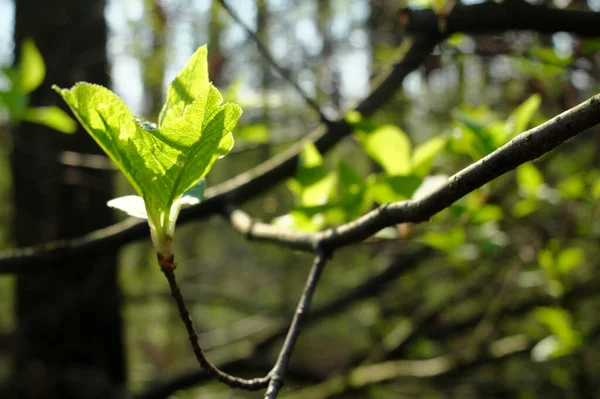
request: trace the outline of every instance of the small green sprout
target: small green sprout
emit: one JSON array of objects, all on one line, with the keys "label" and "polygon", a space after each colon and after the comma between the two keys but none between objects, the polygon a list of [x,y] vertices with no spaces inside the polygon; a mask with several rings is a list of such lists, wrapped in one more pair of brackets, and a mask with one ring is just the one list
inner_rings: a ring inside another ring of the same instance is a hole
[{"label": "small green sprout", "polygon": [[202,198],[204,190],[204,178],[216,160],[226,155],[233,148],[234,140],[231,131],[236,125],[243,110],[236,104],[224,103],[219,91],[209,82],[206,46],[202,46],[193,55],[168,88],[166,101],[160,113],[157,125],[135,117],[119,97],[104,87],[83,82],[77,84],[70,89],[63,89],[53,86],[69,106],[81,124],[121,170],[140,196],[126,196],[109,201],[108,205],[122,210],[133,216],[147,218],[154,247],[160,258],[173,258],[171,244],[177,219],[181,206],[198,203]]}]

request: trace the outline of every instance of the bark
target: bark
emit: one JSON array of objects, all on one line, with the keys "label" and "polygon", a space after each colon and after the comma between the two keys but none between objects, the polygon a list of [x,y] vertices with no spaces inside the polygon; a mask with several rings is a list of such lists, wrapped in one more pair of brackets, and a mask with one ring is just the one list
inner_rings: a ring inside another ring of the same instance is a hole
[{"label": "bark", "polygon": [[[14,375],[11,396],[22,398],[115,398],[125,381],[120,294],[117,282],[116,253],[108,253],[100,256],[50,260],[47,269],[17,275],[16,310],[18,323],[14,353]],[[13,130],[12,167],[15,205],[14,226],[15,245],[19,247],[74,237],[113,223],[110,210],[105,205],[112,192],[112,172],[81,167],[71,167],[61,164],[60,157],[63,150],[87,154],[99,154],[100,149],[82,129],[74,135],[64,135],[41,126],[24,123]],[[20,0],[16,2],[15,42],[17,49],[24,38],[32,37],[46,60],[47,74],[43,85],[31,95],[31,106],[63,104],[49,86],[54,83],[62,87],[68,87],[82,80],[108,85],[106,54],[106,25],[104,19],[105,0]]]}]

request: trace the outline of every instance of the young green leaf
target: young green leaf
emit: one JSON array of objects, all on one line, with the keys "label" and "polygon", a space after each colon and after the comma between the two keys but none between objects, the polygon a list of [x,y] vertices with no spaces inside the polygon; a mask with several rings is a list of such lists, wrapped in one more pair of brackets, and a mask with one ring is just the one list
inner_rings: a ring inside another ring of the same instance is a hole
[{"label": "young green leaf", "polygon": [[44,107],[27,108],[21,118],[26,121],[47,126],[55,130],[65,133],[75,133],[77,126],[76,122],[72,119],[61,109],[55,106],[48,106]]},{"label": "young green leaf", "polygon": [[185,192],[195,186],[209,171],[216,160],[230,152],[234,141],[231,133],[243,111],[236,104],[222,103],[222,95],[208,80],[207,52],[204,45],[193,56],[169,87],[166,103],[161,113],[158,126],[134,117],[125,104],[111,91],[101,86],[87,83],[78,83],[70,89],[53,88],[60,94],[84,127],[121,170],[144,201],[154,242],[157,247],[172,238],[176,219],[181,204],[177,202]]},{"label": "young green leaf", "polygon": [[411,171],[411,144],[409,138],[399,127],[392,125],[385,125],[368,134],[358,135],[362,142],[366,152],[390,175],[408,175]]},{"label": "young green leaf", "polygon": [[21,57],[18,69],[18,83],[19,89],[25,93],[29,93],[36,89],[44,80],[46,71],[43,59],[39,51],[31,39],[27,39],[23,41],[21,49]]}]

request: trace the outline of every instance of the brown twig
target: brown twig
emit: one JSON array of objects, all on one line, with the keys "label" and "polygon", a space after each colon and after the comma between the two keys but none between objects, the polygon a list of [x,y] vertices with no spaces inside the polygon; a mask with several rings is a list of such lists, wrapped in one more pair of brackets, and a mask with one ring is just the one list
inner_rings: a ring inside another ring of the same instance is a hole
[{"label": "brown twig", "polygon": [[240,209],[232,208],[226,209],[225,214],[234,228],[250,239],[271,242],[285,247],[312,252],[318,247],[331,251],[364,240],[386,227],[409,222],[416,223],[426,221],[472,191],[527,162],[538,158],[573,137],[600,123],[600,93],[544,123],[519,135],[502,147],[452,176],[438,188],[420,199],[384,204],[351,222],[315,233],[307,233],[285,230],[272,225],[256,221]]},{"label": "brown twig", "polygon": [[208,360],[199,344],[198,337],[194,327],[191,317],[183,299],[180,289],[176,281],[174,271],[176,266],[173,256],[166,258],[157,253],[158,262],[169,284],[172,295],[178,307],[180,318],[184,322],[193,351],[198,362],[205,371],[219,381],[231,387],[249,390],[257,390],[265,388],[269,383],[270,377],[268,376],[248,380],[233,376],[224,372]]},{"label": "brown twig", "polygon": [[271,378],[265,395],[265,399],[272,399],[276,398],[283,384],[283,379],[290,361],[293,350],[299,336],[302,325],[308,314],[312,298],[318,284],[319,279],[326,263],[329,254],[322,251],[318,251],[312,266],[301,297],[298,304],[291,324],[287,335],[279,354],[277,362],[269,374]]},{"label": "brown twig", "polygon": [[224,0],[218,1],[231,17],[233,19],[245,30],[248,35],[255,43],[259,51],[272,67],[274,69],[287,81],[292,85],[308,106],[318,113],[321,121],[327,124],[329,121],[322,111],[321,108],[317,102],[307,94],[291,76],[290,72],[278,64],[270,53],[257,36],[229,6]]}]

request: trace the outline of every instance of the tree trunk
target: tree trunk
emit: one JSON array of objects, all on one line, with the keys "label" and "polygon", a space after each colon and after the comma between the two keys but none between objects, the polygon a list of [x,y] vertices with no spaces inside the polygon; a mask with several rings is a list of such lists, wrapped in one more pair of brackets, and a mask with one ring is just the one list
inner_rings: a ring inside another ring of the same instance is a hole
[{"label": "tree trunk", "polygon": [[[56,259],[37,271],[18,275],[16,300],[18,325],[14,362],[13,395],[20,398],[113,398],[124,388],[125,376],[120,295],[117,283],[116,257],[115,253],[91,258]],[[41,126],[24,123],[13,130],[12,166],[15,208],[14,233],[16,246],[33,245],[65,238],[75,237],[110,224],[113,218],[105,202],[112,197],[111,172],[87,167],[73,167],[61,163],[61,156],[67,151],[83,154],[100,154],[99,148],[82,129],[74,135],[64,135]],[[61,104],[59,96],[50,89],[52,83],[66,88],[81,80],[108,85],[106,54],[106,25],[104,19],[105,0],[20,0],[16,2],[15,44],[17,49],[24,38],[32,37],[46,61],[47,73],[44,83],[31,97],[31,106]]]}]

